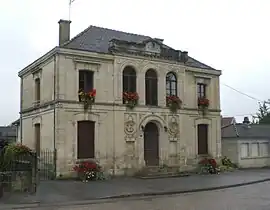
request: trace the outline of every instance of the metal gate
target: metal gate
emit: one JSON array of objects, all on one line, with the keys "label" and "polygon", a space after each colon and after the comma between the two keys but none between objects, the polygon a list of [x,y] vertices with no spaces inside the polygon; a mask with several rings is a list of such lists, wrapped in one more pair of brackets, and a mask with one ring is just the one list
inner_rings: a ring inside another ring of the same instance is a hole
[{"label": "metal gate", "polygon": [[55,179],[56,175],[56,150],[42,150],[40,153],[39,157],[37,157],[37,171],[38,181],[52,180]]}]

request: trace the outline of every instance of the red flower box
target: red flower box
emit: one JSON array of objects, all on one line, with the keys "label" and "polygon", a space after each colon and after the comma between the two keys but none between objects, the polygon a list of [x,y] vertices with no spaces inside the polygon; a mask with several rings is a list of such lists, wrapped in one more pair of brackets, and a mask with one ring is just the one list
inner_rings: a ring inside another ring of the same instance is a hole
[{"label": "red flower box", "polygon": [[137,92],[123,92],[123,101],[126,105],[126,106],[130,108],[134,108],[137,104],[139,99],[139,96]]},{"label": "red flower box", "polygon": [[206,98],[198,98],[198,106],[205,108],[209,106],[209,100]]},{"label": "red flower box", "polygon": [[182,100],[177,96],[171,95],[173,96],[167,96],[166,99],[166,103],[168,107],[169,107],[172,112],[176,112],[178,108],[179,109],[180,109],[182,104]]},{"label": "red flower box", "polygon": [[84,103],[84,108],[86,109],[94,103],[96,95],[96,89],[93,89],[93,90],[89,92],[85,92],[81,89],[78,91],[79,101]]}]

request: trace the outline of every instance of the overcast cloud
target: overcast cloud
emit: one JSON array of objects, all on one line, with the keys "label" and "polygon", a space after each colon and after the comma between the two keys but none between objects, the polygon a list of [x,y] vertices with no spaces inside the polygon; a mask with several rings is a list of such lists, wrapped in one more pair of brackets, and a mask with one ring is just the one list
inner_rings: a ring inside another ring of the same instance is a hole
[{"label": "overcast cloud", "polygon": [[[142,0],[131,1],[123,0],[75,0],[72,6],[71,21],[71,35],[74,36],[90,25],[93,25],[156,37],[165,39],[164,43],[180,50],[187,50],[191,56],[207,64],[223,71],[221,82],[261,100],[269,99],[270,57],[269,53],[270,45],[270,29],[269,25],[270,15],[270,0],[225,0],[221,1],[213,0],[168,0],[164,1]],[[68,0],[0,0],[0,41],[1,47],[0,56],[1,60],[0,65],[1,76],[0,81],[1,103],[0,116],[0,125],[8,124],[15,120],[19,117],[20,80],[17,76],[17,72],[58,44],[58,20],[68,18]],[[237,120],[242,119],[244,115],[255,113],[257,109],[257,102],[232,90],[221,84],[221,96],[222,114],[228,116],[238,116]]]}]

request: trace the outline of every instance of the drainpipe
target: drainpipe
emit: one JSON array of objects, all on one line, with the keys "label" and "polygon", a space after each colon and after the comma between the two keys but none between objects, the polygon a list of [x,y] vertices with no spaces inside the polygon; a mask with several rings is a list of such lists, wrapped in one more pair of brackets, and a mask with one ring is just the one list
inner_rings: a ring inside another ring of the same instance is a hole
[{"label": "drainpipe", "polygon": [[53,148],[54,156],[54,177],[56,177],[56,138],[55,140],[56,136],[56,72],[57,66],[56,59],[58,54],[56,53],[54,56],[54,71],[53,82],[54,80],[53,85],[53,91],[54,89],[53,96],[54,109],[53,112],[53,146],[54,150]]},{"label": "drainpipe", "polygon": [[116,123],[115,110],[115,102],[116,104],[115,97],[115,63],[113,59],[113,176],[115,176],[116,159],[115,154],[116,156],[115,145],[115,133],[116,125],[115,127]]},{"label": "drainpipe", "polygon": [[23,90],[23,79],[24,78],[20,77],[21,79],[20,84],[21,82],[20,87],[20,132],[19,130],[20,134],[20,141],[22,144],[22,104]]}]

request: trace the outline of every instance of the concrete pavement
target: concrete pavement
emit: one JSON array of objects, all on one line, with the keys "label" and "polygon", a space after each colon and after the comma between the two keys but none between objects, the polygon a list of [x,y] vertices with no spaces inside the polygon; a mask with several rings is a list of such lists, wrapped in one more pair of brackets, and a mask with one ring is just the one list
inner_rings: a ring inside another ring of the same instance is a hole
[{"label": "concrete pavement", "polygon": [[41,210],[49,209],[58,210],[102,210],[106,209],[117,210],[168,210],[166,209],[175,210],[210,210],[208,209],[215,210],[270,210],[270,182],[266,182],[264,183],[250,185],[234,188],[219,190],[204,192],[192,193],[168,196],[161,196],[147,197],[132,199],[118,199],[113,202],[86,205],[66,206],[58,206],[43,208],[45,207],[37,208]]},{"label": "concrete pavement", "polygon": [[230,172],[219,175],[196,175],[188,177],[162,179],[144,180],[132,178],[112,179],[114,180],[101,181],[85,183],[70,181],[56,181],[42,182],[38,189],[37,195],[29,196],[13,195],[0,201],[0,206],[4,206],[7,208],[11,205],[17,204],[27,206],[27,205],[34,206],[52,206],[56,204],[61,205],[67,205],[99,202],[103,199],[101,202],[106,202],[106,198],[140,197],[144,196],[185,193],[188,192],[211,190],[229,187],[244,185],[252,183],[270,180],[270,169],[258,169],[256,170],[250,170]]}]

